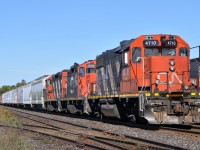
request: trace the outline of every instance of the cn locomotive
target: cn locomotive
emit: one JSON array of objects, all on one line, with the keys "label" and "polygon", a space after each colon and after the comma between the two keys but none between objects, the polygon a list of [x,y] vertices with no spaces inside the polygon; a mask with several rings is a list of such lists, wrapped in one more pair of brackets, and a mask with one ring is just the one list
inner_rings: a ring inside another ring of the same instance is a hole
[{"label": "cn locomotive", "polygon": [[138,122],[142,121],[151,124],[183,124],[200,123],[200,103],[199,78],[199,71],[193,71],[194,78],[190,77],[191,73],[190,66],[190,46],[178,35],[156,34],[154,35],[142,35],[135,39],[126,40],[122,41],[118,47],[108,50],[97,56],[95,60],[89,60],[80,65],[76,63],[68,69],[49,76],[44,76],[37,79],[20,88],[7,92],[2,95],[2,100],[3,104],[35,108],[46,109],[50,111],[63,111],[74,114],[87,114],[102,118],[109,117]]}]

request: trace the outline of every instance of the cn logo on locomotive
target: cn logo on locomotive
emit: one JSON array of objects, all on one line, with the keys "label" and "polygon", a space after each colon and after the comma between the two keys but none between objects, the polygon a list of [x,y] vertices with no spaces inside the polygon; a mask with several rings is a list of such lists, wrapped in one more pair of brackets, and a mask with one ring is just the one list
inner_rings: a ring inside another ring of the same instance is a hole
[{"label": "cn logo on locomotive", "polygon": [[[175,82],[176,80],[176,84],[178,80],[178,83],[182,84],[182,82],[180,78],[179,77],[176,72],[172,72],[169,76],[170,77],[171,75],[171,81],[169,78],[168,84],[172,86],[173,86]],[[160,76],[165,76],[166,78],[167,74],[166,72],[160,72],[162,73],[158,73],[157,76],[157,80],[159,81],[158,84],[167,84],[167,80],[165,77],[166,80],[163,80],[163,78]],[[161,79],[161,77],[162,78],[162,82]]]}]

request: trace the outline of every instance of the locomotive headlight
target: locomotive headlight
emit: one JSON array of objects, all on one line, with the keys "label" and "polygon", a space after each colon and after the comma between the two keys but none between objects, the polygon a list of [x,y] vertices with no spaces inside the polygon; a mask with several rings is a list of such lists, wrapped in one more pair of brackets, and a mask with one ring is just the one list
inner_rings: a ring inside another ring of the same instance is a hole
[{"label": "locomotive headlight", "polygon": [[188,90],[188,86],[186,84],[184,87],[186,91]]},{"label": "locomotive headlight", "polygon": [[168,68],[172,71],[175,71],[175,66],[170,66],[170,68]]},{"label": "locomotive headlight", "polygon": [[174,60],[170,60],[170,65],[173,66],[175,65],[175,61]]},{"label": "locomotive headlight", "polygon": [[172,35],[170,37],[171,40],[176,40],[176,36]]}]

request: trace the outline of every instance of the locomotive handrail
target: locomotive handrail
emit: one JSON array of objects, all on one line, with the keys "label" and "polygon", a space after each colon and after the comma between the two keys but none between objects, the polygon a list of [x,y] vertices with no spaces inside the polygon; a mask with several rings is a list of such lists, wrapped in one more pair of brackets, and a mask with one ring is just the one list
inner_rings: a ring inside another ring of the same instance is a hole
[{"label": "locomotive handrail", "polygon": [[199,46],[195,46],[190,48],[191,49],[198,48],[199,47],[200,49],[200,44]]},{"label": "locomotive handrail", "polygon": [[[151,94],[153,93],[152,89],[152,85],[156,83],[152,83],[152,74],[155,73],[166,73],[167,77],[167,83],[166,81],[167,88],[167,92],[169,92],[169,76],[168,78],[169,71],[159,71],[155,72],[157,71],[152,72],[150,71],[151,72],[147,72],[145,73],[150,73],[150,86],[151,92],[150,90]],[[184,76],[186,72],[191,72],[189,71],[184,71],[180,74],[182,74],[182,89],[184,93]]]},{"label": "locomotive handrail", "polygon": [[144,64],[145,66],[144,58],[142,57],[138,57],[136,58],[138,63],[139,59],[142,59],[143,65],[142,71],[143,77],[143,85],[141,89],[141,92],[143,90],[144,86]]},{"label": "locomotive handrail", "polygon": [[190,49],[199,48],[199,60],[200,58],[200,44],[199,46],[195,46],[190,48]]},{"label": "locomotive handrail", "polygon": [[157,72],[153,71],[155,72],[150,71],[146,73],[150,73],[150,92],[151,96],[153,92],[152,89],[152,85],[156,83],[152,83],[152,73],[166,73],[167,77],[167,83],[166,81],[167,88],[167,92],[169,92],[169,81],[168,77],[169,71],[159,71]]}]

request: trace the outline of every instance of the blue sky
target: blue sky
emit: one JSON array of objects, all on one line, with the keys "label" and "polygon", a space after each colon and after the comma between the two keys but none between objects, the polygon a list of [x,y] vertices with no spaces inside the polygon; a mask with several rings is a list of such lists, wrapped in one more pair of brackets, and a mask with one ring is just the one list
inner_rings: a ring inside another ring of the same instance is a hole
[{"label": "blue sky", "polygon": [[[30,81],[45,74],[52,74],[64,69],[68,68],[75,62],[81,63],[89,59],[94,59],[99,54],[108,49],[112,49],[118,45],[120,41],[137,37],[144,34],[166,33],[179,35],[192,46],[200,45],[200,0],[189,1],[177,0],[166,0],[168,1],[153,0],[149,1],[145,0],[136,1],[136,0],[52,0],[0,0],[0,66],[1,70],[0,77],[0,86],[5,85],[11,85],[15,84],[23,79]],[[191,51],[191,58],[198,57],[198,49]]]}]

